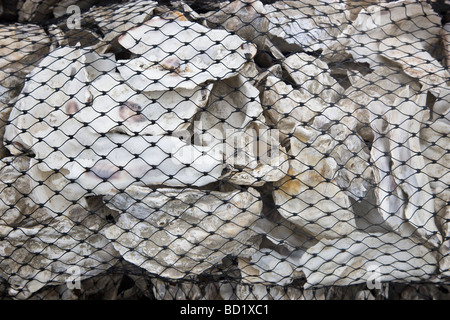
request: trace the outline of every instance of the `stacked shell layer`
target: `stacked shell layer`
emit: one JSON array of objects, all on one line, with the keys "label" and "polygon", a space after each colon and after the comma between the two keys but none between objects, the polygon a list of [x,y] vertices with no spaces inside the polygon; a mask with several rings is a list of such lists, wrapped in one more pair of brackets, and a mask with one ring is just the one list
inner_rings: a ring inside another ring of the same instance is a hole
[{"label": "stacked shell layer", "polygon": [[[450,275],[448,142],[450,97],[448,63],[448,29],[430,1],[340,1],[326,0],[274,1],[240,0],[210,4],[215,10],[197,12],[182,0],[164,6],[156,1],[141,0],[107,6],[92,6],[80,15],[86,27],[78,32],[60,23],[45,27],[21,24],[1,28],[1,49],[8,58],[0,64],[0,99],[3,143],[0,170],[0,273],[7,296],[15,299],[33,299],[58,296],[74,300],[109,290],[105,298],[145,297],[155,299],[305,299],[338,296],[342,287],[351,287],[355,298],[390,298],[387,290],[370,291],[374,277],[385,286],[414,281],[443,282]],[[118,294],[119,269],[129,273],[135,287]],[[22,19],[38,19],[36,7],[27,2]],[[60,17],[70,2],[63,1],[52,13]],[[23,38],[20,32],[33,33],[33,38]],[[406,289],[398,295],[410,297]],[[439,296],[428,287],[430,295]],[[74,292],[74,276],[78,286]]]}]

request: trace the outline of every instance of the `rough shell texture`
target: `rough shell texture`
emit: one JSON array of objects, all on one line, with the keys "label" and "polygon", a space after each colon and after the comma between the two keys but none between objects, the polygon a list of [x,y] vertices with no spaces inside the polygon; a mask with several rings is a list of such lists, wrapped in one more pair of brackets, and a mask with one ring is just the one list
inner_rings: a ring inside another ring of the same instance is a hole
[{"label": "rough shell texture", "polygon": [[209,25],[213,28],[224,27],[227,31],[234,32],[244,39],[256,44],[259,48],[263,48],[266,37],[269,27],[269,20],[266,15],[267,13],[262,2],[260,1],[246,1],[236,0],[227,4],[217,11],[216,12],[212,11],[208,14],[204,15]]},{"label": "rough shell texture", "polygon": [[[275,1],[240,0],[208,4],[213,11],[197,13],[183,1],[171,2],[169,6],[142,0],[96,7],[82,13],[83,29],[70,29],[63,18],[46,27],[15,24],[0,26],[5,35],[0,44],[0,121],[6,125],[3,154],[0,166],[0,294],[17,298],[109,299],[138,297],[150,299],[331,299],[388,299],[393,292],[404,298],[416,297],[409,288],[433,298],[443,296],[421,282],[450,275],[449,111],[448,36],[448,16],[437,12],[437,2],[408,0],[390,1]],[[69,4],[90,5],[97,0],[21,1],[20,16],[32,21],[53,14],[61,17]],[[83,290],[69,290],[70,267],[78,268]],[[368,289],[372,277],[385,282],[380,290]],[[50,4],[50,10],[41,14],[38,9]],[[421,280],[420,286],[403,283],[412,281]],[[185,1],[200,9],[198,2]]]},{"label": "rough shell texture", "polygon": [[242,76],[238,75],[215,83],[207,107],[196,115],[195,131],[201,133],[197,143],[204,145],[219,146],[223,149],[225,162],[230,168],[231,172],[227,177],[230,182],[240,185],[260,186],[267,182],[280,180],[285,174],[287,170],[287,163],[285,154],[280,151],[278,132],[269,130],[265,124],[265,119],[260,101],[258,89]]},{"label": "rough shell texture", "polygon": [[[435,195],[434,202],[437,215],[435,220],[441,231],[443,236],[448,239],[450,232],[450,224],[448,223],[450,216],[450,212],[448,204],[450,200],[450,193],[448,187],[450,184],[450,176],[448,168],[448,164],[450,160],[450,155],[448,152],[450,129],[449,111],[450,91],[448,87],[441,87],[441,92],[434,103],[429,122],[421,128],[420,135],[420,142],[423,153],[424,166],[423,171],[429,178],[429,184],[431,188],[431,192]],[[443,256],[440,261],[440,271],[446,275],[450,274],[450,241],[445,239],[440,249]]]},{"label": "rough shell texture", "polygon": [[349,23],[349,14],[344,3],[330,0],[316,0],[312,1],[279,1],[265,6],[270,22],[269,31],[272,35],[284,39],[287,43],[296,44],[306,51],[314,51],[326,48],[328,43],[333,41],[342,31],[345,26]]},{"label": "rough shell texture", "polygon": [[424,85],[428,87],[438,87],[436,90],[440,90],[438,86],[444,85],[450,76],[447,70],[434,58],[425,49],[422,43],[417,41],[418,40],[409,34],[407,35],[400,35],[395,38],[388,38],[383,40],[380,45],[381,55],[401,66],[405,74],[419,80]]},{"label": "rough shell texture", "polygon": [[246,192],[221,192],[193,190],[159,189],[155,191],[141,187],[130,187],[122,194],[106,197],[109,207],[120,212],[120,217],[116,224],[108,228],[105,233],[108,238],[114,240],[113,245],[125,259],[153,273],[170,278],[181,278],[189,275],[198,274],[219,263],[227,255],[244,255],[247,250],[260,241],[256,233],[248,229],[259,217],[262,207],[262,203],[258,192],[251,188]]},{"label": "rough shell texture", "polygon": [[97,6],[90,9],[84,16],[85,19],[93,19],[98,25],[104,35],[102,39],[106,48],[115,38],[123,34],[128,30],[135,27],[143,23],[150,18],[157,4],[157,1],[141,0],[105,6]]},{"label": "rough shell texture", "polygon": [[275,284],[283,286],[292,283],[295,266],[290,263],[280,254],[274,250],[263,248],[256,252],[249,258],[241,258],[237,261],[240,268],[244,282],[264,284]]},{"label": "rough shell texture", "polygon": [[[15,147],[14,142],[18,143],[27,149],[37,145],[38,139],[47,136],[51,126],[58,126],[57,133],[70,134],[67,128],[80,127],[81,125],[72,119],[68,119],[64,106],[73,98],[77,104],[83,104],[87,102],[86,74],[83,72],[81,58],[82,54],[81,50],[71,47],[63,47],[54,51],[41,61],[37,67],[28,75],[27,80],[10,116],[10,121],[15,125],[9,125],[5,130],[5,138],[14,144],[7,145],[13,155],[22,153],[24,151]],[[20,129],[25,129],[23,133]]]},{"label": "rough shell texture", "polygon": [[[72,275],[71,270],[76,270],[80,280],[89,278],[101,273],[114,265],[117,260],[118,254],[106,238],[98,233],[107,223],[97,204],[91,203],[99,214],[95,215],[90,215],[88,209],[79,205],[73,205],[66,212],[64,217],[46,208],[41,208],[29,197],[34,191],[31,176],[23,173],[29,170],[30,160],[26,157],[4,158],[5,162],[11,165],[1,167],[2,183],[1,194],[3,211],[0,218],[0,252],[2,256],[0,263],[0,274],[3,278],[8,279],[10,296],[19,299],[26,299],[41,288],[47,285],[65,284]],[[8,185],[9,181],[14,181],[14,187]]]},{"label": "rough shell texture", "polygon": [[11,78],[18,77],[23,79],[44,56],[48,54],[51,41],[43,28],[37,25],[29,24],[0,24],[0,28],[2,32],[0,39],[0,64],[0,84],[4,87],[4,81],[9,81]]},{"label": "rough shell texture", "polygon": [[341,286],[360,283],[367,283],[371,281],[411,281],[429,278],[436,270],[437,259],[436,255],[424,246],[394,233],[380,233],[370,234],[359,232],[354,232],[345,238],[329,240],[322,240],[316,245],[307,250],[301,259],[302,269],[306,277],[305,288],[333,285]]},{"label": "rough shell texture", "polygon": [[344,89],[330,74],[328,65],[321,60],[305,53],[297,53],[286,58],[283,62],[283,66],[298,86],[300,86],[299,89],[304,95],[309,96],[306,104],[309,104],[311,99],[317,99],[323,103],[336,103],[344,91]]},{"label": "rough shell texture", "polygon": [[396,92],[404,87],[405,83],[409,85],[411,90],[419,91],[420,87],[419,83],[412,78],[405,74],[398,68],[394,66],[383,66],[377,68],[368,74],[363,74],[357,71],[353,72],[348,72],[348,77],[352,85],[346,89],[342,97],[338,102],[338,108],[330,108],[330,112],[325,116],[334,120],[339,120],[340,123],[344,124],[351,130],[355,130],[365,141],[373,141],[373,133],[370,127],[369,112],[366,107],[367,103],[375,99],[378,99],[387,105],[393,104],[397,96]]},{"label": "rough shell texture", "polygon": [[262,103],[265,109],[265,114],[269,123],[275,125],[282,135],[287,135],[293,132],[296,126],[307,124],[310,122],[326,108],[326,104],[318,99],[311,99],[311,95],[304,91],[296,90],[290,85],[278,78],[272,76],[268,76],[265,83],[267,90],[264,91],[263,96]]},{"label": "rough shell texture", "polygon": [[438,41],[441,28],[440,23],[440,17],[433,10],[430,4],[424,1],[404,0],[387,3],[379,4],[362,9],[355,20],[338,36],[336,41],[324,50],[323,55],[332,60],[334,56],[339,56],[339,53],[345,52],[353,57],[355,61],[369,63],[371,67],[378,66],[383,66],[385,62],[382,57],[383,50],[380,47],[383,41],[401,36],[406,34],[412,37],[416,45],[420,45],[426,50],[432,48]]}]

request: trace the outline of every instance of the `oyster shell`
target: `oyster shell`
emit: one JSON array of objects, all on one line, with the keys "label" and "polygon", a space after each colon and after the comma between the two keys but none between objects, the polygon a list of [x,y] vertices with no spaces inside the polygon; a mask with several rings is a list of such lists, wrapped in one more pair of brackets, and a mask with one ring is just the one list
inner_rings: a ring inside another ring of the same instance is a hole
[{"label": "oyster shell", "polygon": [[394,38],[383,39],[379,47],[382,56],[387,58],[401,66],[405,74],[417,79],[424,85],[439,90],[440,86],[445,84],[449,80],[450,75],[446,69],[434,58],[426,51],[421,42],[418,42],[417,39],[408,34],[409,35],[400,35]]},{"label": "oyster shell", "polygon": [[[114,60],[108,55],[99,60],[96,53],[70,47],[62,47],[50,53],[31,74],[10,116],[10,123],[4,131],[8,149],[14,154],[21,154],[26,150],[32,152],[37,162],[30,172],[38,181],[52,181],[50,186],[36,185],[36,193],[42,204],[56,192],[60,193],[69,201],[77,201],[88,194],[106,194],[118,189],[124,189],[135,182],[148,185],[197,186],[213,182],[222,175],[223,163],[222,151],[218,148],[195,146],[177,136],[151,136],[146,134],[161,133],[159,119],[183,118],[178,122],[186,128],[186,122],[207,99],[208,89],[187,92],[181,89],[173,92],[137,94],[124,84],[111,91],[110,95],[102,95],[102,90],[108,90],[118,83],[110,74],[101,76],[112,69]],[[158,99],[162,96],[168,99],[161,101],[167,109],[152,114],[159,102],[137,110],[141,106]],[[163,112],[173,105],[173,114]],[[85,61],[96,61],[87,67]],[[185,99],[192,94],[193,102]],[[85,85],[93,80],[92,87]],[[116,99],[116,105],[110,104]]]},{"label": "oyster shell", "polygon": [[335,181],[335,177],[338,167],[335,158],[324,156],[331,153],[337,143],[329,134],[322,134],[319,130],[308,127],[297,126],[290,140],[289,165],[288,175],[274,185],[273,197],[276,205],[280,206],[279,213],[290,222],[294,223],[318,238],[338,238],[348,234],[355,230],[356,224],[349,197],[344,193]]},{"label": "oyster shell", "polygon": [[277,77],[268,76],[265,85],[266,89],[263,94],[262,103],[265,109],[265,113],[268,123],[274,126],[280,131],[281,139],[283,139],[293,132],[298,125],[305,125],[313,121],[314,118],[322,113],[326,109],[327,105],[320,99],[313,99],[307,91],[303,91],[297,90]]},{"label": "oyster shell", "polygon": [[146,22],[141,26],[133,28],[119,38],[119,44],[138,56],[130,60],[118,60],[118,69],[122,76],[134,89],[144,91],[164,91],[174,88],[192,89],[208,81],[225,79],[236,75],[241,68],[256,55],[256,46],[243,40],[243,39],[224,30],[210,29],[196,23],[188,21],[182,15],[177,18],[166,18],[157,16]]},{"label": "oyster shell", "polygon": [[285,174],[288,166],[285,155],[281,150],[277,133],[266,126],[259,97],[260,91],[242,76],[238,75],[215,83],[207,107],[197,114],[195,132],[201,132],[198,144],[223,147],[225,162],[231,169],[226,179],[234,184],[260,186],[267,182],[280,180]]},{"label": "oyster shell", "polygon": [[105,196],[109,207],[120,212],[120,217],[116,224],[108,228],[105,233],[109,240],[114,240],[113,245],[126,260],[160,276],[176,279],[201,273],[219,263],[227,255],[244,255],[247,250],[253,251],[252,246],[257,244],[259,240],[256,233],[248,228],[259,218],[262,207],[262,203],[258,192],[251,188],[245,191],[222,192],[187,189],[180,190],[163,188],[155,190],[143,187],[134,186],[126,189],[124,193],[112,196]]},{"label": "oyster shell", "polygon": [[257,251],[249,258],[238,258],[238,265],[241,271],[241,275],[244,281],[242,282],[260,284],[276,284],[282,286],[292,283],[295,266],[289,262],[280,254],[274,250],[264,248]]},{"label": "oyster shell", "polygon": [[446,23],[443,28],[442,34],[444,34],[442,36],[444,44],[445,59],[446,65],[448,68],[450,65],[450,23]]},{"label": "oyster shell", "polygon": [[10,286],[9,295],[17,299],[26,299],[41,288],[47,285],[53,285],[66,283],[72,275],[69,268],[74,267],[78,268],[80,280],[94,276],[110,268],[117,260],[117,253],[106,238],[98,234],[93,234],[93,228],[80,227],[65,217],[56,217],[49,224],[14,228],[7,226],[0,226],[1,237],[5,240],[0,241],[0,250],[2,254],[2,259],[0,263],[1,275],[8,280]]},{"label": "oyster shell", "polygon": [[[61,136],[66,136],[62,140],[67,140],[67,136],[74,133],[82,125],[66,115],[66,108],[70,107],[70,100],[73,99],[74,103],[79,104],[87,103],[88,99],[86,82],[87,78],[81,61],[82,51],[73,47],[63,47],[54,51],[44,58],[37,67],[32,70],[10,115],[10,121],[14,124],[6,126],[5,135],[7,142],[7,147],[14,156],[23,152],[17,145],[22,145],[26,150],[36,146],[40,138],[47,137],[53,126],[59,128],[55,132],[61,143]],[[48,139],[52,139],[51,135]]]},{"label": "oyster shell", "polygon": [[336,103],[340,98],[344,91],[344,89],[330,74],[328,65],[321,60],[305,53],[298,53],[290,56],[283,61],[283,66],[298,86],[300,86],[298,90],[302,92],[305,96],[309,96],[305,103],[308,105],[312,100],[316,99],[323,103]]},{"label": "oyster shell", "polygon": [[344,286],[361,283],[368,283],[375,280],[380,282],[397,281],[409,282],[429,279],[436,270],[437,266],[437,255],[424,246],[408,238],[403,237],[395,233],[377,233],[371,234],[359,232],[353,232],[344,238],[336,239],[323,239],[316,245],[307,250],[301,259],[302,270],[306,277],[305,289],[314,287],[337,286]]},{"label": "oyster shell", "polygon": [[346,25],[350,24],[350,12],[347,11],[345,3],[331,0],[287,1],[284,0],[265,5],[269,21],[269,31],[271,35],[280,38],[289,43],[297,45],[302,49],[306,51],[313,51],[324,50],[331,41],[332,43],[342,31]]},{"label": "oyster shell", "polygon": [[[18,78],[22,82],[25,77],[44,56],[49,53],[49,48],[52,42],[42,27],[34,24],[24,24],[17,23],[13,24],[0,24],[1,35],[0,40],[0,66],[0,86],[8,88],[13,88],[10,84],[11,80]],[[20,87],[21,83],[15,86]]]},{"label": "oyster shell", "polygon": [[414,44],[429,50],[438,43],[441,30],[441,25],[439,16],[426,1],[402,0],[386,3],[380,3],[376,5],[366,7],[360,11],[357,18],[343,30],[342,34],[336,37],[336,41],[324,49],[323,55],[329,59],[344,52],[351,55],[355,61],[367,63],[372,67],[385,65],[385,61],[382,56],[383,50],[380,46],[387,39],[394,39],[404,35],[411,37]]},{"label": "oyster shell", "polygon": [[371,73],[363,74],[359,72],[348,72],[349,79],[352,85],[347,88],[338,102],[336,108],[329,108],[329,112],[325,113],[326,118],[339,121],[339,123],[343,124],[351,130],[355,130],[365,141],[373,141],[374,136],[370,126],[369,111],[366,107],[368,103],[373,100],[378,100],[387,105],[392,105],[397,97],[397,91],[403,89],[405,85],[409,85],[411,91],[420,91],[420,84],[414,79],[402,72],[402,70],[394,66],[384,66],[375,68]]},{"label": "oyster shell", "polygon": [[269,27],[269,20],[267,17],[267,13],[262,2],[255,0],[235,0],[225,5],[218,10],[205,14],[204,17],[208,23],[213,28],[224,28],[228,31],[235,33],[244,39],[256,44],[258,48],[262,49],[264,47]]},{"label": "oyster shell", "polygon": [[195,114],[202,108],[206,106],[212,85],[190,89],[175,89],[171,91],[151,91],[138,93],[126,83],[118,73],[111,72],[94,81],[89,89],[93,99],[91,107],[82,109],[75,117],[81,121],[88,123],[99,132],[123,132],[131,136],[135,134],[144,135],[159,135],[185,133],[190,125]]},{"label": "oyster shell", "polygon": [[423,171],[428,177],[434,201],[436,215],[435,220],[444,238],[444,240],[440,248],[442,256],[440,260],[440,272],[446,275],[450,274],[450,242],[448,238],[450,234],[450,224],[448,223],[450,216],[450,210],[448,204],[450,200],[450,194],[448,186],[450,185],[450,176],[448,168],[448,164],[450,160],[450,155],[448,151],[450,131],[449,107],[450,95],[450,89],[445,86],[440,86],[440,93],[432,107],[431,115],[428,121],[424,123],[420,131],[420,144],[422,151],[424,163]]},{"label": "oyster shell", "polygon": [[253,122],[264,120],[263,113],[259,97],[259,90],[240,74],[234,77],[216,82],[212,90],[207,106],[203,111],[199,112],[196,118],[199,122],[199,128],[197,129],[205,132],[201,141],[204,144],[208,144],[212,141],[222,139],[214,136],[221,133],[221,137],[226,138],[226,130],[238,130],[245,129]]},{"label": "oyster shell", "polygon": [[97,215],[90,215],[87,207],[83,207],[77,204],[72,204],[66,211],[66,216],[62,216],[46,207],[41,207],[32,200],[34,191],[32,177],[28,173],[31,165],[29,157],[10,157],[4,159],[5,165],[0,170],[2,178],[0,195],[2,199],[0,211],[0,251],[2,258],[0,262],[0,275],[9,282],[9,295],[16,299],[26,299],[41,288],[47,285],[65,284],[71,276],[69,267],[76,267],[81,280],[97,275],[114,265],[117,260],[118,254],[106,238],[99,234],[99,230],[105,226],[106,220],[97,204],[89,209],[96,209]]},{"label": "oyster shell", "polygon": [[113,4],[106,6],[96,6],[92,8],[86,13],[83,16],[84,19],[93,19],[100,28],[103,35],[102,41],[104,42],[105,46],[104,50],[108,47],[115,38],[124,34],[128,30],[142,24],[151,17],[157,5],[157,1],[143,0],[137,0],[124,3]]},{"label": "oyster shell", "polygon": [[386,223],[403,236],[410,237],[414,234],[438,248],[442,239],[434,220],[434,200],[430,198],[431,190],[428,176],[421,171],[425,166],[418,137],[421,124],[428,115],[425,107],[426,101],[426,94],[414,95],[407,87],[401,91],[392,108],[386,106],[378,101],[373,101],[367,106],[371,113],[370,118],[375,137],[371,151],[371,158],[374,163],[374,172],[377,185],[376,192],[380,213],[385,219]]}]

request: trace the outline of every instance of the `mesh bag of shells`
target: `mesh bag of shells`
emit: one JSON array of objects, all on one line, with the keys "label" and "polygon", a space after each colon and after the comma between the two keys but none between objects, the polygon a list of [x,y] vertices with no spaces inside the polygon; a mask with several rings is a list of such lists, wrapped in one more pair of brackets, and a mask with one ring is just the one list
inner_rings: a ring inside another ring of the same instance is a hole
[{"label": "mesh bag of shells", "polygon": [[57,299],[238,300],[385,299],[450,299],[450,76],[450,1],[412,0],[188,1],[0,0],[0,299]]}]

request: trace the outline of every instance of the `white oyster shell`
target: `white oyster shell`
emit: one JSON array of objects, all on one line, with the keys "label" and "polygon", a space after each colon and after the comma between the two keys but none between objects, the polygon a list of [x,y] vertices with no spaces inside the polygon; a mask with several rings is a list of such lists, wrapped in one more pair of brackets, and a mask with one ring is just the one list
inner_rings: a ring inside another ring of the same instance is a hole
[{"label": "white oyster shell", "polygon": [[267,13],[262,2],[255,0],[235,0],[221,7],[220,10],[210,12],[204,15],[209,25],[213,27],[222,27],[231,32],[234,32],[244,39],[256,44],[258,48],[262,48],[266,39],[269,26],[269,20],[267,17]]},{"label": "white oyster shell", "polygon": [[242,76],[238,75],[215,83],[207,107],[197,114],[195,131],[201,133],[198,143],[204,145],[219,146],[223,149],[225,162],[232,170],[227,178],[230,182],[240,185],[260,186],[269,181],[277,181],[284,177],[288,167],[286,156],[279,144],[279,135],[275,130],[271,130],[264,124],[265,120],[259,97],[260,91]]},{"label": "white oyster shell", "polygon": [[238,261],[238,265],[240,269],[243,282],[261,284],[274,284],[282,286],[289,285],[293,280],[294,271],[296,266],[290,263],[285,257],[274,250],[265,248],[262,248],[254,253],[250,258],[240,258]]},{"label": "white oyster shell", "polygon": [[449,117],[450,105],[450,89],[446,86],[441,86],[440,94],[436,97],[436,101],[433,105],[430,120],[424,123],[420,131],[420,144],[423,151],[423,157],[424,163],[423,172],[427,175],[433,196],[436,214],[435,221],[442,233],[444,240],[440,248],[442,256],[440,260],[440,272],[446,275],[450,275],[450,240],[448,240],[450,235],[450,208],[448,204],[450,203],[450,191],[448,186],[450,185],[450,174],[448,168],[450,161],[450,154],[447,149],[450,144],[450,121]]},{"label": "white oyster shell", "polygon": [[22,77],[32,70],[35,65],[49,52],[49,48],[51,41],[44,29],[40,26],[32,24],[0,24],[0,28],[2,32],[2,36],[0,39],[0,64],[0,83],[11,77],[16,76]]},{"label": "white oyster shell", "polygon": [[190,89],[177,89],[170,91],[151,91],[138,93],[126,83],[118,73],[109,73],[93,82],[89,89],[92,94],[92,106],[86,107],[76,114],[76,118],[83,122],[89,123],[98,132],[124,132],[129,135],[139,134],[144,135],[161,135],[185,132],[190,125],[193,117],[199,109],[206,106],[212,85]]},{"label": "white oyster shell", "polygon": [[196,23],[188,21],[182,16],[176,19],[156,17],[146,22],[141,26],[128,30],[126,34],[119,38],[119,42],[122,46],[138,56],[127,60],[118,60],[118,70],[126,81],[137,90],[150,91],[155,90],[164,91],[174,87],[179,88],[192,89],[206,82],[228,78],[235,75],[256,53],[256,46],[243,40],[243,39],[224,30],[210,29]]},{"label": "white oyster shell", "polygon": [[[77,201],[88,194],[107,194],[136,183],[143,185],[200,186],[216,181],[222,175],[223,163],[222,149],[196,146],[178,136],[147,134],[165,133],[157,130],[159,117],[170,121],[169,113],[152,114],[154,104],[142,109],[142,114],[127,105],[120,115],[120,106],[111,104],[116,98],[118,103],[128,100],[145,106],[165,93],[168,100],[162,102],[167,111],[173,105],[173,117],[183,117],[182,126],[193,116],[197,108],[207,101],[208,88],[187,92],[183,90],[161,93],[154,92],[143,95],[136,95],[124,84],[113,89],[111,85],[118,84],[111,78],[114,74],[102,75],[113,66],[110,55],[98,60],[98,54],[71,47],[63,47],[51,53],[31,74],[10,116],[10,122],[5,131],[7,146],[12,154],[33,153],[35,162],[30,172],[37,184],[34,195],[39,203],[46,203],[48,199],[64,198],[68,201]],[[96,60],[89,70],[82,62]],[[103,90],[112,89],[110,98],[101,94]],[[156,122],[154,126],[145,126],[152,121]],[[94,79],[92,87],[85,85]],[[186,99],[193,93],[192,101]],[[42,185],[39,181],[48,181]],[[59,211],[65,205],[59,205]],[[178,100],[180,107],[176,106]]]},{"label": "white oyster shell", "polygon": [[264,90],[262,103],[265,109],[265,114],[269,123],[275,126],[281,133],[283,138],[287,136],[293,132],[296,126],[301,125],[305,125],[309,123],[326,109],[327,105],[320,99],[313,99],[309,93],[305,90],[303,91],[297,90],[277,77],[272,76],[268,76],[265,84],[266,90]]},{"label": "white oyster shell", "polygon": [[407,86],[404,90],[398,92],[399,95],[391,108],[378,101],[373,101],[367,106],[370,111],[370,124],[374,131],[375,137],[371,151],[371,158],[374,163],[374,172],[377,185],[376,192],[380,213],[391,227],[405,237],[410,237],[414,234],[435,246],[439,246],[442,239],[435,223],[434,213],[434,200],[430,198],[431,190],[428,176],[422,171],[425,165],[418,136],[420,131],[421,124],[429,115],[425,107],[426,101],[426,94],[414,95]]},{"label": "white oyster shell", "polygon": [[423,84],[428,87],[438,87],[434,90],[439,90],[439,86],[444,85],[449,80],[450,75],[446,69],[434,58],[425,49],[422,43],[415,38],[408,34],[409,35],[400,35],[394,38],[383,39],[379,46],[380,51],[382,56],[389,59],[395,63],[400,65],[405,73],[413,78],[417,79]]}]

